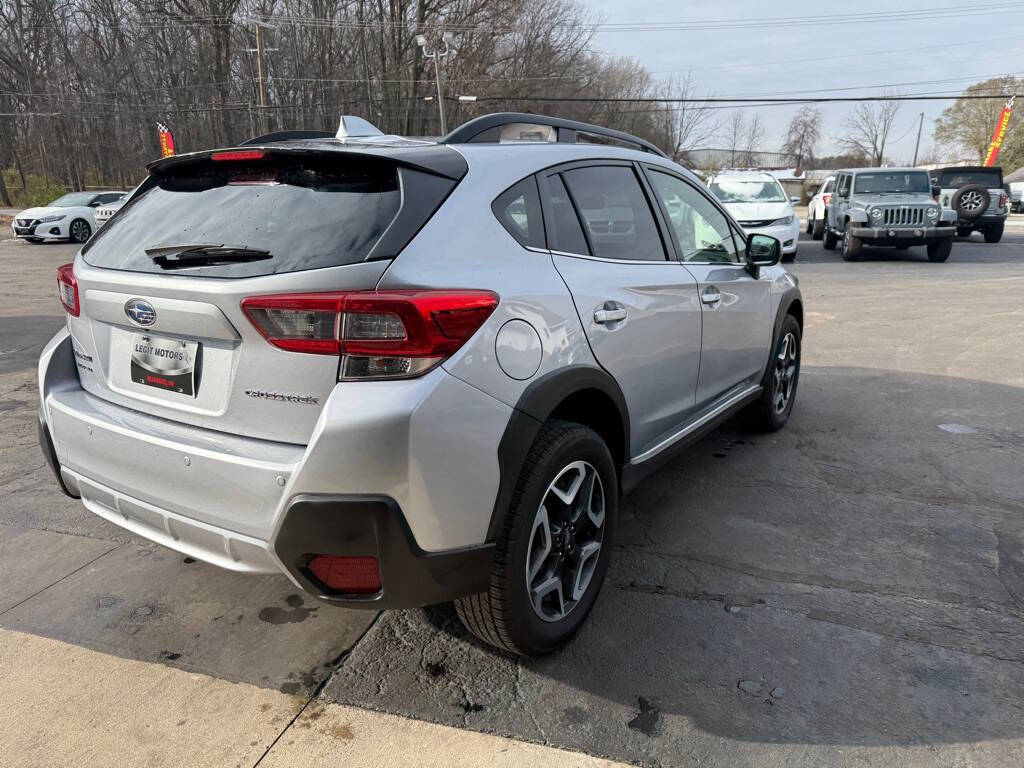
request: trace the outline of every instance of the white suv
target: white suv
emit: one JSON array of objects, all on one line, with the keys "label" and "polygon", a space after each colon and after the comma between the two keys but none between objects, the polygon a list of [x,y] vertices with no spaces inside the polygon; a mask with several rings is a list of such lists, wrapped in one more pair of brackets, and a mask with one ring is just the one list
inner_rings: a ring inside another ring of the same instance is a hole
[{"label": "white suv", "polygon": [[[160,159],[123,208],[57,276],[68,324],[45,347],[40,362],[40,442],[61,487],[100,517],[180,552],[237,571],[284,574],[300,587],[331,603],[373,609],[453,601],[468,628],[487,642],[525,655],[553,651],[577,631],[597,597],[612,552],[619,497],[700,434],[740,411],[759,430],[779,429],[789,417],[798,387],[803,306],[795,278],[778,265],[780,243],[763,235],[746,235],[696,178],[644,140],[599,127],[535,115],[503,114],[476,118],[437,143],[382,136],[378,130],[273,134],[233,148]],[[591,134],[623,146],[575,142]]]},{"label": "white suv", "polygon": [[760,233],[774,237],[782,243],[782,261],[787,263],[795,260],[798,248],[800,224],[792,206],[799,198],[787,198],[785,191],[776,178],[769,173],[744,171],[740,172],[724,172],[708,179],[709,188],[735,218],[747,233]]},{"label": "white suv", "polygon": [[806,232],[811,235],[813,240],[822,240],[824,234],[828,207],[834,190],[835,176],[829,176],[814,195],[808,205]]}]

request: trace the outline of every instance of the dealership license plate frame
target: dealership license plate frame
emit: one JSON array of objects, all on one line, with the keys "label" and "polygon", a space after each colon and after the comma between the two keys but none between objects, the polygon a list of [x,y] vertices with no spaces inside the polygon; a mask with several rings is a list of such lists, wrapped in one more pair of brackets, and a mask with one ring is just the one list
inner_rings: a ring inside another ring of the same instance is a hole
[{"label": "dealership license plate frame", "polygon": [[134,383],[167,392],[172,392],[194,398],[197,392],[196,374],[201,346],[200,342],[148,333],[134,333],[132,340],[132,349],[130,359],[130,375]]}]

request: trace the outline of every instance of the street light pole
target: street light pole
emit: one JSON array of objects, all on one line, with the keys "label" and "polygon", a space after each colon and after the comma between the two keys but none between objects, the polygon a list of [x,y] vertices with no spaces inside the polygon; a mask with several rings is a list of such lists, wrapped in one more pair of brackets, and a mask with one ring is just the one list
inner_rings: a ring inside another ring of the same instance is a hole
[{"label": "street light pole", "polygon": [[427,52],[427,37],[422,34],[416,36],[416,44],[422,48],[424,57],[432,60],[434,65],[437,96],[440,124],[440,131],[442,136],[447,133],[442,88],[441,60],[455,50],[451,45],[454,41],[454,33],[446,32],[442,34],[443,50],[436,49],[432,52]]}]

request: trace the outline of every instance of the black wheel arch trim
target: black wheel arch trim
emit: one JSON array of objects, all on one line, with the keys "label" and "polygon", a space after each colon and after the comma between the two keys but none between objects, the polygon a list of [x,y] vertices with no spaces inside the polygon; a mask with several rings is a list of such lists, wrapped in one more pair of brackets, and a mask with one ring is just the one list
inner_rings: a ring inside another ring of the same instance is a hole
[{"label": "black wheel arch trim", "polygon": [[498,446],[499,486],[488,527],[487,542],[494,542],[502,530],[515,487],[529,451],[542,425],[568,397],[579,392],[595,390],[608,397],[615,405],[622,426],[623,442],[622,446],[608,446],[612,453],[621,455],[623,464],[627,464],[631,455],[629,444],[630,425],[626,402],[621,390],[611,375],[600,368],[588,365],[572,365],[543,375],[528,385],[518,400]]}]

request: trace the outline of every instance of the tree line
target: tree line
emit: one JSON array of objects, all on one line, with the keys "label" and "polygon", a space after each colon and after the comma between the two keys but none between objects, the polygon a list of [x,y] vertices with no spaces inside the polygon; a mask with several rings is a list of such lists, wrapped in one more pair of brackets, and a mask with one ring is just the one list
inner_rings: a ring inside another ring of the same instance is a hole
[{"label": "tree line", "polygon": [[[9,169],[0,182],[0,200],[10,206],[12,196],[24,198],[33,184],[51,187],[130,186],[139,180],[144,164],[159,155],[156,121],[170,125],[180,151],[231,145],[265,132],[288,129],[335,129],[341,114],[363,115],[388,134],[439,135],[434,66],[416,37],[425,36],[427,54],[443,47],[442,34],[450,34],[452,53],[441,62],[448,129],[479,113],[500,110],[531,111],[523,99],[585,95],[598,101],[549,105],[556,114],[636,133],[677,155],[706,140],[713,123],[711,111],[701,107],[612,103],[601,99],[694,95],[690,78],[657,79],[635,61],[600,54],[593,48],[594,21],[572,0],[0,0],[0,168]],[[457,100],[458,95],[477,96],[478,103]]]}]

